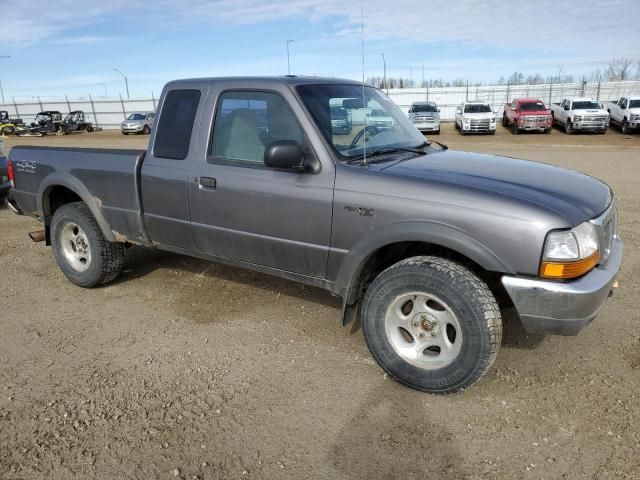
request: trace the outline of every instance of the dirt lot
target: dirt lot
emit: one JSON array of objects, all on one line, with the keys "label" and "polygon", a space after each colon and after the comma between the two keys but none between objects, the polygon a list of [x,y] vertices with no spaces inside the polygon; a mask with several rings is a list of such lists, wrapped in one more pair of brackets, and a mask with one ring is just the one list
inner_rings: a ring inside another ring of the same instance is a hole
[{"label": "dirt lot", "polygon": [[[359,330],[339,326],[339,301],[323,291],[258,274],[167,253],[134,248],[128,251],[126,274],[105,289],[81,290],[64,279],[47,246],[32,243],[25,235],[39,224],[0,207],[0,434],[0,479],[77,478],[309,478],[330,479],[449,478],[640,478],[640,134],[627,138],[614,129],[605,135],[512,135],[500,127],[497,136],[462,137],[448,124],[438,139],[454,148],[534,159],[578,169],[607,181],[616,191],[626,253],[617,291],[596,322],[575,338],[527,336],[513,318],[506,325],[501,353],[491,372],[476,387],[456,396],[438,397],[412,391],[393,382],[371,360]],[[144,147],[148,139],[106,132],[64,137],[9,139],[8,144]]]}]

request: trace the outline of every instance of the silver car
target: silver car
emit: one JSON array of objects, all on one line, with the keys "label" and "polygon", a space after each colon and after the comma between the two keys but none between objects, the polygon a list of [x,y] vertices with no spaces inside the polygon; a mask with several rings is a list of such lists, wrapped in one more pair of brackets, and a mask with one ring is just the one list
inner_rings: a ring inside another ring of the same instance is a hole
[{"label": "silver car", "polygon": [[417,129],[422,132],[432,132],[435,134],[440,134],[440,117],[439,113],[440,111],[435,102],[414,102],[411,106],[408,113],[409,118]]},{"label": "silver car", "polygon": [[149,134],[151,130],[155,113],[156,112],[136,112],[129,115],[126,120],[121,123],[121,132],[126,135],[130,133],[138,133]]}]

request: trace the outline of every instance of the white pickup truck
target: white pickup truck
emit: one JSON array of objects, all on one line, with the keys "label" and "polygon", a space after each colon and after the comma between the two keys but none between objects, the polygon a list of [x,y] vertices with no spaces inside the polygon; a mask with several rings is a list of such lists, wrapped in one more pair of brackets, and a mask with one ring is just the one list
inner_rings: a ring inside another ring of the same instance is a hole
[{"label": "white pickup truck", "polygon": [[456,108],[455,121],[455,127],[460,130],[462,135],[470,133],[483,133],[496,134],[496,113],[490,104],[482,101],[467,101],[462,103]]},{"label": "white pickup truck", "polygon": [[640,96],[625,96],[627,97],[622,97],[616,102],[608,102],[604,105],[610,116],[610,122],[620,126],[622,133],[628,134],[632,130],[640,129]]},{"label": "white pickup truck", "polygon": [[609,113],[603,109],[599,102],[593,99],[575,97],[577,98],[566,98],[560,103],[552,103],[551,108],[553,122],[564,127],[566,133],[570,134],[576,131],[587,131],[596,132],[602,134],[606,133],[609,123]]}]

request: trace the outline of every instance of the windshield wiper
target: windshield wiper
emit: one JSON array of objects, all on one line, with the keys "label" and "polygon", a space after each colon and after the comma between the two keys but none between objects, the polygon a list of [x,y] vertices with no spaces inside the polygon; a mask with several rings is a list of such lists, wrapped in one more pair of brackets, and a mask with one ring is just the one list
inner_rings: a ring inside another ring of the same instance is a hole
[{"label": "windshield wiper", "polygon": [[[420,154],[426,153],[421,148],[431,145],[431,141],[427,142],[424,142],[421,144],[414,147],[394,147],[375,150],[366,153],[366,156],[367,159],[393,153],[402,152],[406,152]],[[364,154],[362,154],[349,159],[347,162],[349,164],[358,162],[364,160],[365,156]]]}]

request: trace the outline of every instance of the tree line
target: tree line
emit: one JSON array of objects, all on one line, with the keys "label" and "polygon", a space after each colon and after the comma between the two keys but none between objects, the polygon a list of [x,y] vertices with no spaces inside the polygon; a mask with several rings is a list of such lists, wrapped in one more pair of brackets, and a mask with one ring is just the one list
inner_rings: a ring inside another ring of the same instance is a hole
[{"label": "tree line", "polygon": [[[533,85],[553,83],[576,83],[581,81],[594,82],[640,80],[640,62],[629,58],[614,58],[608,62],[607,66],[603,68],[597,68],[588,74],[581,77],[564,72],[563,67],[559,67],[556,74],[543,76],[539,73],[526,75],[522,72],[516,71],[508,77],[501,76],[494,82],[487,83],[487,85]],[[441,79],[426,79],[422,81],[415,81],[411,78],[397,77],[387,77],[385,82],[385,77],[371,76],[366,79],[367,83],[382,89],[422,88],[457,87],[472,86],[482,86],[484,82],[473,82],[460,77],[449,81]]]}]

